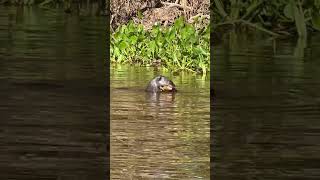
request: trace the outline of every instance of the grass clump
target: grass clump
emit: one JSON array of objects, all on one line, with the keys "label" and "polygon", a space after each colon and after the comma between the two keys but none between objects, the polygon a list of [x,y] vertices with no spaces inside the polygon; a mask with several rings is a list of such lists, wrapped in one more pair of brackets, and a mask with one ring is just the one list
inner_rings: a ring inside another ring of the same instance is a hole
[{"label": "grass clump", "polygon": [[116,31],[111,34],[111,62],[116,63],[121,63],[138,64],[146,66],[159,65],[166,70],[177,71],[188,71],[197,72],[205,74],[209,71],[210,63],[210,26],[200,29],[196,29],[194,25],[185,23],[184,19],[181,17],[176,20],[172,26],[168,27],[163,27],[159,25],[155,25],[150,31],[145,30],[142,25],[134,24],[131,20],[128,24],[118,27]]}]

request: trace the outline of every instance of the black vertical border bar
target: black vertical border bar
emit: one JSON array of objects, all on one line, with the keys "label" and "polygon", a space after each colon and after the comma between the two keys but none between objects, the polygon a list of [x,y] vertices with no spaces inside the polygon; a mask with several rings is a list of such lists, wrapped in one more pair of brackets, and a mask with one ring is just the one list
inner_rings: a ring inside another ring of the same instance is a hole
[{"label": "black vertical border bar", "polygon": [[214,0],[210,0],[210,8],[209,6],[210,14],[210,179],[213,179],[214,170],[213,165],[213,160],[214,162],[213,155],[214,144],[213,133],[213,127],[214,121],[213,117],[214,105],[215,98],[216,96],[214,92],[214,49],[213,47],[214,43],[213,34],[214,30],[213,25],[213,6]]},{"label": "black vertical border bar", "polygon": [[106,88],[105,92],[106,102],[105,100],[106,108],[105,106],[106,114],[106,129],[107,127],[106,134],[106,141],[107,155],[106,153],[107,159],[106,165],[107,164],[106,170],[107,172],[107,179],[110,179],[110,132],[111,134],[110,125],[110,102],[111,104],[110,97],[110,32],[110,15],[111,17],[110,8],[110,0],[103,0],[106,1],[106,13],[107,17],[106,26],[106,57],[105,61],[106,65],[103,67],[106,68],[106,72],[105,76],[106,82]]}]

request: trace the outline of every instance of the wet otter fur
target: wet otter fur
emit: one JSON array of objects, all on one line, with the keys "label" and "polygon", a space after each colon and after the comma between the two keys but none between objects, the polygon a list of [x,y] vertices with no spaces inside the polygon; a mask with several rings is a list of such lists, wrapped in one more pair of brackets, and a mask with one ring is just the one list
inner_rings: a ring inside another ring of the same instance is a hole
[{"label": "wet otter fur", "polygon": [[150,81],[146,89],[147,92],[177,92],[175,84],[170,80],[164,76],[160,75],[154,78],[154,79]]}]

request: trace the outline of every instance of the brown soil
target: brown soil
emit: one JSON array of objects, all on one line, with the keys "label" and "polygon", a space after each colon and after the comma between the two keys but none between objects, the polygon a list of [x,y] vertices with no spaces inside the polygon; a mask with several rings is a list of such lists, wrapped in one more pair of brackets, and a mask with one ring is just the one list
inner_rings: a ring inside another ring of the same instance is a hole
[{"label": "brown soil", "polygon": [[[112,29],[116,29],[119,25],[126,24],[130,20],[132,20],[136,23],[142,23],[146,29],[150,29],[154,24],[159,23],[165,26],[172,24],[177,17],[182,16],[186,18],[188,22],[192,23],[195,19],[196,16],[202,19],[200,23],[201,25],[205,25],[209,24],[209,20],[210,10],[209,12],[210,0],[111,0],[110,8],[111,10],[111,25]],[[138,15],[140,11],[142,18],[140,19]]]}]

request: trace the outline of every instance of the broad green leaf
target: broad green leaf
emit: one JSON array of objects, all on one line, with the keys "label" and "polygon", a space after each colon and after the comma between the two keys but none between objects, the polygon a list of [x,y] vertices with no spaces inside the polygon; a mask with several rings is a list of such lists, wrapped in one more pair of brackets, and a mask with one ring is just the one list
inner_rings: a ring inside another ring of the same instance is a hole
[{"label": "broad green leaf", "polygon": [[121,41],[121,43],[119,45],[119,49],[122,51],[124,51],[128,46],[126,42],[125,41]]},{"label": "broad green leaf", "polygon": [[138,40],[137,36],[134,35],[130,37],[130,40],[131,44],[136,44],[137,42],[137,38]]}]

